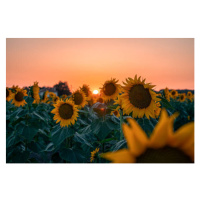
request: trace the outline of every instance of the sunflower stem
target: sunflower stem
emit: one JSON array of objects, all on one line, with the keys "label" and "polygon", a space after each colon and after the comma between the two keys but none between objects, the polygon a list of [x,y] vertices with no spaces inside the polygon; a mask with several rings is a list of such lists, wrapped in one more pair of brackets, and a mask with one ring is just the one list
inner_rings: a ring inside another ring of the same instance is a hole
[{"label": "sunflower stem", "polygon": [[120,139],[121,141],[123,137],[122,124],[123,122],[123,118],[122,109],[120,109]]}]

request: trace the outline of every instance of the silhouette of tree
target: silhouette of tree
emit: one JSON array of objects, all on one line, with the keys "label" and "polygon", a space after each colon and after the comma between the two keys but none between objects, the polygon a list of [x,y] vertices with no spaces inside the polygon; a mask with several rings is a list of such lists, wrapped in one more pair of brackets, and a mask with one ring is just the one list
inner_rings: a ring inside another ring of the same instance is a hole
[{"label": "silhouette of tree", "polygon": [[67,82],[65,82],[59,81],[59,83],[53,86],[55,87],[57,92],[58,92],[58,96],[60,96],[64,94],[69,95],[71,95],[71,91],[70,90]]}]

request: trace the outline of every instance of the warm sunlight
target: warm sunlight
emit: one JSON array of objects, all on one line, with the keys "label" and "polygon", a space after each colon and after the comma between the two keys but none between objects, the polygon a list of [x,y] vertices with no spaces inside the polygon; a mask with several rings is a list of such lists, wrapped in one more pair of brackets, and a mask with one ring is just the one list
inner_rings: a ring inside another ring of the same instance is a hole
[{"label": "warm sunlight", "polygon": [[98,94],[98,90],[94,90],[93,93],[94,94]]}]

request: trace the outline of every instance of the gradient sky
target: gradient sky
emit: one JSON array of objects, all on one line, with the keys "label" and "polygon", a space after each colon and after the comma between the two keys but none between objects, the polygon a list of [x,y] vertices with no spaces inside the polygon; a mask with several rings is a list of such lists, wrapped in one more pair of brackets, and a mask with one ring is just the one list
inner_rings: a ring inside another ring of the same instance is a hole
[{"label": "gradient sky", "polygon": [[6,40],[6,84],[9,88],[13,85],[19,85],[20,87],[32,85],[34,81],[38,81],[40,87],[45,86],[52,86],[60,80],[68,82],[70,88],[74,90],[83,84],[88,84],[92,90],[99,89],[105,81],[111,78],[118,78],[120,84],[128,77],[134,78],[135,74],[144,78],[146,78],[146,82],[150,82],[154,85],[156,85],[155,89],[159,90],[166,87],[170,89],[194,89],[194,39],[164,39],[160,38],[156,39],[134,39],[128,38],[120,39],[116,38],[110,39],[78,39],[74,38],[70,39],[64,39],[60,38],[54,39],[31,39],[27,38],[19,39],[10,38]]}]

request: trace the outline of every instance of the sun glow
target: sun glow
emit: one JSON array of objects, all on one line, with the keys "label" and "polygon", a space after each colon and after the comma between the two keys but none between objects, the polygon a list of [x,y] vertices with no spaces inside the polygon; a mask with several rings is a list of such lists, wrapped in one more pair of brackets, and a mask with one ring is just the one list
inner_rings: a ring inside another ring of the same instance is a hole
[{"label": "sun glow", "polygon": [[98,90],[94,90],[93,93],[94,94],[98,94]]}]

